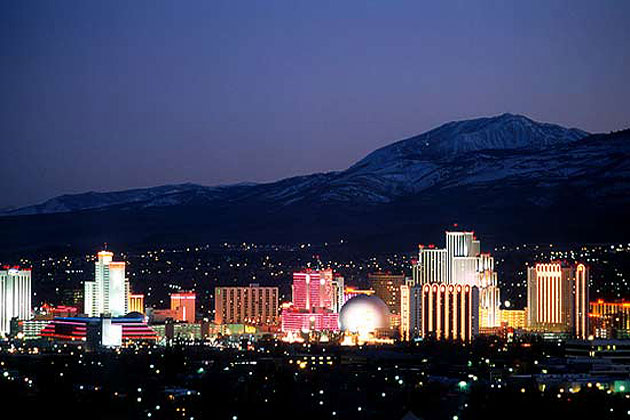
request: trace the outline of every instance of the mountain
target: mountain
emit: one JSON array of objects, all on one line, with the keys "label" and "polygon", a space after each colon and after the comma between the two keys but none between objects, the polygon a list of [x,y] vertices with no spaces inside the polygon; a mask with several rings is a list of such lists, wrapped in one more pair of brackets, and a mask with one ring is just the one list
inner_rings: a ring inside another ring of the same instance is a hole
[{"label": "mountain", "polygon": [[521,115],[504,114],[494,117],[451,122],[420,135],[396,142],[375,151],[346,170],[290,178],[267,184],[243,184],[209,187],[192,184],[173,185],[108,193],[90,193],[61,196],[36,205],[1,213],[0,226],[16,233],[30,231],[38,244],[42,237],[47,244],[119,240],[123,243],[239,240],[272,242],[329,239],[337,237],[355,238],[363,243],[404,244],[422,240],[421,235],[433,234],[454,221],[479,228],[498,241],[507,242],[519,239],[563,241],[626,239],[625,215],[628,209],[630,131],[592,135],[582,130],[537,122]]}]

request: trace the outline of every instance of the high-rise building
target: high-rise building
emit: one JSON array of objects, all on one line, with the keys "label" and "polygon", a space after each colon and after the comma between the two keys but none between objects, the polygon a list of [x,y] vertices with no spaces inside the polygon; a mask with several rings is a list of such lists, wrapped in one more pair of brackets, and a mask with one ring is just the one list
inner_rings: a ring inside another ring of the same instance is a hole
[{"label": "high-rise building", "polygon": [[477,281],[476,285],[479,287],[480,325],[481,328],[493,328],[501,325],[500,304],[500,290],[498,286],[497,274],[494,270],[494,258],[486,253],[481,253],[478,258],[477,269]]},{"label": "high-rise building", "polygon": [[319,271],[307,270],[303,272],[297,272],[293,274],[292,296],[292,302],[291,306],[283,310],[281,316],[281,327],[283,332],[297,332],[301,330],[332,330],[337,331],[339,327],[338,322],[339,315],[335,310],[338,306],[338,293],[333,286],[333,270],[325,270]]},{"label": "high-rise building", "polygon": [[413,266],[413,276],[414,284],[437,283],[447,283],[447,249],[437,249],[432,244],[427,247],[423,245],[419,245],[419,255],[417,264]]},{"label": "high-rise building", "polygon": [[4,266],[0,271],[0,335],[7,335],[10,331],[11,319],[16,318],[19,320],[26,320],[30,318],[31,310],[31,273],[30,269],[23,269],[17,266]]},{"label": "high-rise building", "polygon": [[479,243],[473,244],[476,239],[474,237],[474,232],[456,231],[446,231],[446,238],[447,264],[447,278],[446,282],[449,284],[453,284],[453,258],[458,257],[475,257],[476,248],[479,248]]},{"label": "high-rise building", "polygon": [[341,309],[341,308],[345,302],[345,290],[344,277],[339,275],[334,275],[332,280],[333,296],[333,304],[332,311],[338,313]]},{"label": "high-rise building", "polygon": [[404,274],[393,274],[380,272],[378,273],[372,273],[368,274],[368,282],[371,288],[375,291],[375,295],[381,299],[388,307],[391,315],[400,315],[401,305],[400,287],[405,284],[405,278]]},{"label": "high-rise building", "polygon": [[128,311],[128,301],[129,285],[125,275],[125,262],[113,262],[113,253],[108,251],[102,251],[97,254],[98,258],[95,264],[95,281],[86,281],[84,285],[84,310],[87,315],[91,317],[97,317],[103,315],[110,315],[116,317],[125,315]]},{"label": "high-rise building", "polygon": [[196,296],[195,292],[179,292],[171,294],[171,310],[175,311],[176,315],[176,321],[180,321],[190,323],[194,323],[196,319]]},{"label": "high-rise building", "polygon": [[417,263],[412,267],[413,275],[413,285],[432,284],[447,284],[476,286],[478,288],[480,315],[478,319],[480,328],[492,328],[500,326],[500,292],[497,281],[497,275],[494,269],[494,259],[490,254],[482,253],[480,241],[475,237],[473,232],[459,231],[446,231],[445,236],[446,248],[442,249],[436,248],[433,244],[427,247],[420,245]]},{"label": "high-rise building", "polygon": [[297,272],[293,274],[293,281],[292,290],[293,304],[295,309],[309,311],[315,309],[333,310],[333,305],[334,297],[332,281],[333,279],[332,270],[315,271],[311,270],[307,270],[303,272]]},{"label": "high-rise building", "polygon": [[479,333],[479,299],[477,287],[468,285],[456,285],[440,283],[428,284],[428,283],[409,288],[409,324],[406,332],[403,327],[402,333],[410,338],[416,337],[431,338],[442,340],[454,340],[469,341]]},{"label": "high-rise building", "polygon": [[278,325],[279,320],[278,312],[279,314],[278,287],[263,287],[256,284],[252,284],[247,287],[215,287],[215,324],[244,324],[266,326]]},{"label": "high-rise building", "polygon": [[131,292],[128,296],[128,312],[137,312],[143,314],[145,313],[144,300],[144,294],[131,294]]},{"label": "high-rise building", "polygon": [[588,268],[583,264],[564,264],[560,262],[540,263],[528,268],[528,328],[534,331],[564,333],[583,339],[588,336]]},{"label": "high-rise building", "polygon": [[607,302],[601,299],[590,303],[590,312],[589,317],[591,330],[590,334],[595,338],[608,339],[626,339],[630,338],[630,302],[621,301],[615,302]]}]

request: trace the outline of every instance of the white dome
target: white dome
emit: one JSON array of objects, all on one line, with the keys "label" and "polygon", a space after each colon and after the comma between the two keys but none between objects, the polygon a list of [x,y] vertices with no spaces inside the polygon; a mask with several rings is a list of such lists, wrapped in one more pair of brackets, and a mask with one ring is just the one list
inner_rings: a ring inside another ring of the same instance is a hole
[{"label": "white dome", "polygon": [[389,328],[389,310],[386,304],[379,298],[375,296],[360,295],[352,298],[345,303],[342,308],[339,315],[341,330],[349,332],[363,334],[369,333],[381,328]]}]

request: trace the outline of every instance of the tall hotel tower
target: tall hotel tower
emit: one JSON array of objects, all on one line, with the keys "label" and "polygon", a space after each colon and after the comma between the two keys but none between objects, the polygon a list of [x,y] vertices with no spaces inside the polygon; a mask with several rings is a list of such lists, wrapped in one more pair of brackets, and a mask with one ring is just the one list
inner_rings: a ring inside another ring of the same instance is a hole
[{"label": "tall hotel tower", "polygon": [[493,257],[486,253],[481,253],[480,241],[476,239],[473,231],[446,231],[446,248],[438,249],[434,245],[420,246],[417,264],[413,266],[413,281],[409,284],[401,286],[401,335],[405,340],[415,336],[468,341],[479,332],[480,328],[492,328],[500,326],[500,299]]},{"label": "tall hotel tower", "polygon": [[10,330],[10,322],[13,317],[21,320],[29,319],[31,311],[31,273],[30,269],[22,269],[19,267],[4,266],[0,271],[0,335],[6,335]]},{"label": "tall hotel tower", "polygon": [[125,277],[125,262],[112,262],[113,253],[108,251],[102,251],[98,253],[98,259],[95,263],[95,281],[86,281],[84,285],[84,310],[87,315],[91,317],[97,317],[103,315],[109,315],[114,317],[123,316],[128,312],[128,302],[129,284]]},{"label": "tall hotel tower", "polygon": [[588,282],[589,276],[588,269],[584,264],[578,263],[574,265],[564,264],[560,262],[540,263],[528,269],[528,326],[531,330],[544,332],[567,333],[579,339],[585,339],[588,335],[588,317],[589,303]]}]

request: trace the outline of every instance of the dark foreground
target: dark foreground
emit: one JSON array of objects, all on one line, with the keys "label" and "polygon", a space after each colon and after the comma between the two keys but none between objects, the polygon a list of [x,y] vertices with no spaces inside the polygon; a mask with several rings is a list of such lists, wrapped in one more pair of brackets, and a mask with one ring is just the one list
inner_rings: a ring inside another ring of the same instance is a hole
[{"label": "dark foreground", "polygon": [[3,348],[0,357],[0,392],[5,410],[17,406],[22,418],[107,419],[321,419],[330,418],[353,419],[400,419],[411,413],[421,419],[541,419],[552,418],[579,419],[630,418],[630,394],[583,386],[580,391],[549,386],[542,392],[536,375],[568,374],[561,345],[537,343],[504,344],[493,339],[466,346],[450,344],[426,343],[418,346],[351,349],[347,348],[290,346],[273,342],[261,343],[248,351],[212,348],[203,345],[87,353],[73,345],[37,349],[39,354],[32,354],[33,348]]}]

